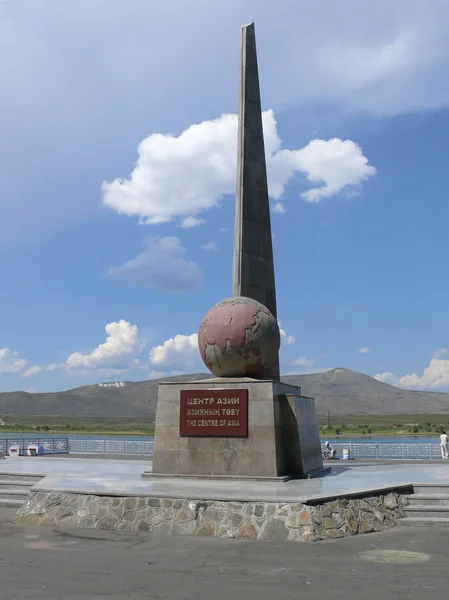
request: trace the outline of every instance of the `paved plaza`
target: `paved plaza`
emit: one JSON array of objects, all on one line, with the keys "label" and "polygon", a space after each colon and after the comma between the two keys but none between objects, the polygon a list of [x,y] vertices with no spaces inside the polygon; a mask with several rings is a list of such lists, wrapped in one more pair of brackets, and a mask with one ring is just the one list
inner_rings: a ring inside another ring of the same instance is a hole
[{"label": "paved plaza", "polygon": [[12,524],[13,510],[0,509],[0,580],[2,600],[94,600],[106,598],[110,600],[207,600],[299,598],[303,600],[345,600],[362,598],[366,600],[414,600],[446,598],[449,587],[449,548],[447,531],[397,528],[390,531],[310,544],[179,537],[120,534],[105,531],[69,530]]},{"label": "paved plaza", "polygon": [[351,493],[371,492],[422,483],[449,483],[449,464],[441,462],[429,464],[400,462],[385,464],[376,462],[352,465],[350,461],[337,461],[332,464],[332,473],[324,477],[307,480],[294,480],[287,482],[237,481],[174,478],[164,479],[142,479],[143,470],[151,470],[151,460],[117,460],[35,457],[26,457],[17,459],[7,459],[0,464],[0,471],[47,475],[34,489],[48,492],[59,491],[71,493],[101,494],[127,496],[147,496],[185,498],[225,499],[253,501],[288,502],[306,502],[312,500],[321,500]]}]

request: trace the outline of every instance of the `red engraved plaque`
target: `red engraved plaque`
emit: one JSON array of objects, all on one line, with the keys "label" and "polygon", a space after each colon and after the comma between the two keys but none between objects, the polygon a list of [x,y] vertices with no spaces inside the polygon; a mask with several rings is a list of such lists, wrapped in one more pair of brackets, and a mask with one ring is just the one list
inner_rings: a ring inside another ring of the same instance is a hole
[{"label": "red engraved plaque", "polygon": [[180,437],[248,437],[248,389],[216,389],[214,390],[182,390],[180,398]]}]

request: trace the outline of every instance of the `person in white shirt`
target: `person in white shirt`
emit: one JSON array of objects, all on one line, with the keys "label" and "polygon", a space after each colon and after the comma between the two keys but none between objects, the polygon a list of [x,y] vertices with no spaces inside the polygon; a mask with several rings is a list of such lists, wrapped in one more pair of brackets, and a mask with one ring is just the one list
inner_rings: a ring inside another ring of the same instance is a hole
[{"label": "person in white shirt", "polygon": [[336,450],[335,448],[331,448],[329,441],[326,441],[324,447],[324,458],[327,459],[336,459]]},{"label": "person in white shirt", "polygon": [[448,458],[448,437],[445,431],[444,430],[440,436],[441,451],[442,457],[445,460],[449,459]]}]

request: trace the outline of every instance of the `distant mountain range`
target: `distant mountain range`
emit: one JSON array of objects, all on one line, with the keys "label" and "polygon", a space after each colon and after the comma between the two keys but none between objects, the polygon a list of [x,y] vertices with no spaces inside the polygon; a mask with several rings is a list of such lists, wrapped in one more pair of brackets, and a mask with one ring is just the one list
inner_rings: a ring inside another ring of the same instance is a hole
[{"label": "distant mountain range", "polygon": [[[300,386],[304,395],[314,397],[318,414],[323,415],[330,410],[333,415],[343,415],[356,414],[363,415],[416,414],[422,413],[436,414],[449,413],[449,393],[423,392],[401,389],[378,381],[370,376],[341,368],[337,368],[327,372],[316,374],[288,375],[282,377],[282,382]],[[155,415],[159,381],[194,381],[211,377],[210,374],[196,373],[181,376],[138,382],[122,382],[125,384],[95,384],[61,392],[48,393],[6,392],[0,394],[0,415],[18,414],[35,415],[118,417],[132,416],[137,417],[151,417]]]}]

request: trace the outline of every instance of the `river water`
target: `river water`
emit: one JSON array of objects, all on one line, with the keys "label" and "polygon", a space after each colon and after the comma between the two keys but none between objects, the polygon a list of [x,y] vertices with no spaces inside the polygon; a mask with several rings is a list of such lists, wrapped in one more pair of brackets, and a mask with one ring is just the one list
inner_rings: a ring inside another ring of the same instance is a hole
[{"label": "river water", "polygon": [[[135,441],[154,440],[153,436],[148,436],[139,435],[135,436],[129,435],[82,434],[84,433],[74,434],[67,434],[63,433],[53,434],[46,434],[41,432],[27,433],[0,432],[0,439],[25,439],[35,438],[44,439],[58,439],[81,440],[85,439],[108,440],[122,440]],[[369,443],[428,443],[430,442],[439,443],[439,434],[433,435],[374,436],[369,435],[354,437],[335,436],[327,438],[321,437],[322,442],[328,441],[331,443],[358,443],[362,442]]]},{"label": "river water", "polygon": [[352,437],[336,436],[327,438],[321,437],[322,442],[328,441],[332,444],[333,443],[401,443],[439,443],[440,441],[439,434],[435,435],[408,435],[386,436],[371,436],[367,435],[358,437]]},{"label": "river water", "polygon": [[60,433],[48,434],[40,432],[27,433],[13,432],[0,432],[0,439],[33,439],[38,438],[42,440],[49,439],[58,439],[81,440],[87,439],[104,440],[124,440],[135,441],[154,440],[153,436],[148,436],[140,435],[134,436],[130,435],[126,435],[84,434],[83,433],[77,434],[72,434]]}]

